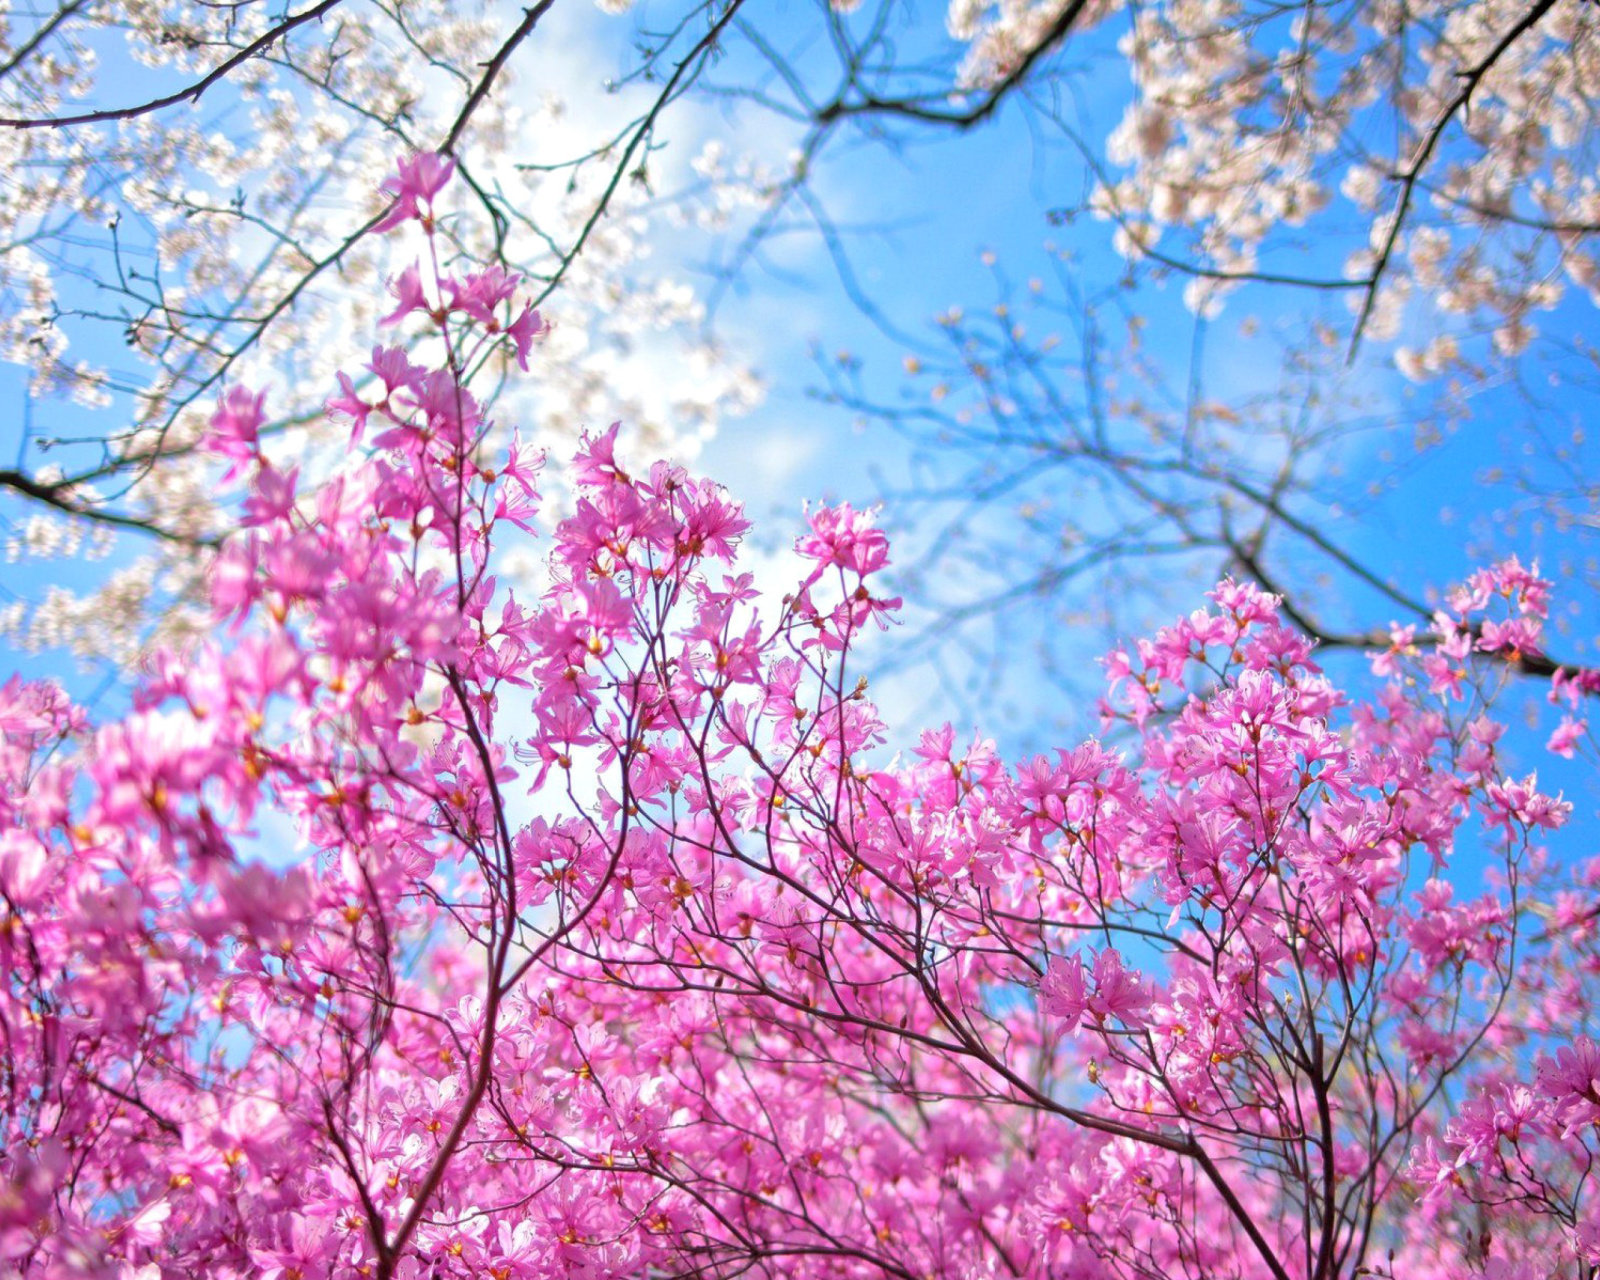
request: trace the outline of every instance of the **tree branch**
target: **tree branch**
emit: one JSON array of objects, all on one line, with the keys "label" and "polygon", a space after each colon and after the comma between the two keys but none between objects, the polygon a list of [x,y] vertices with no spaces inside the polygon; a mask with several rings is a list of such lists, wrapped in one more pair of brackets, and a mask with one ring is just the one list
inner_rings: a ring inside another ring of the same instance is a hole
[{"label": "tree branch", "polygon": [[320,18],[336,7],[343,0],[324,0],[312,8],[284,20],[219,65],[201,79],[179,91],[136,106],[103,109],[76,115],[40,118],[0,118],[0,126],[22,129],[75,126],[93,123],[136,118],[185,102],[195,103],[206,91],[244,63],[261,53],[297,27]]},{"label": "tree branch", "polygon": [[1380,283],[1398,242],[1420,178],[1450,122],[1461,109],[1467,106],[1473,93],[1487,74],[1518,39],[1533,27],[1554,7],[1556,0],[1537,0],[1524,15],[1505,33],[1486,57],[1474,67],[1460,73],[1462,84],[1426,134],[1404,173],[1400,174],[1401,190],[1391,226],[1374,264],[1361,309],[1351,340],[1348,358],[1353,363],[1375,304]]},{"label": "tree branch", "polygon": [[988,91],[979,103],[966,111],[941,111],[924,106],[915,98],[886,99],[868,95],[856,102],[845,102],[841,96],[820,109],[815,116],[817,123],[826,125],[848,116],[879,114],[893,114],[927,123],[948,125],[964,131],[984,122],[996,112],[1007,95],[1024,80],[1036,64],[1069,33],[1088,5],[1088,0],[1071,0],[1040,39],[1008,73]]}]

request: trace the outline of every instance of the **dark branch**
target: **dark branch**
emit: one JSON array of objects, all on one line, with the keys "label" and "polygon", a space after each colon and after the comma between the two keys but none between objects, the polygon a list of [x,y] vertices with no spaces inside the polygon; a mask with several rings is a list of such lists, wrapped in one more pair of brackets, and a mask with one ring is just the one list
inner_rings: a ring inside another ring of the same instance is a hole
[{"label": "dark branch", "polygon": [[164,528],[151,520],[107,510],[72,498],[72,482],[46,483],[17,470],[0,469],[0,489],[7,489],[74,517],[105,525],[135,530],[182,546],[214,548],[220,544],[217,538],[188,535]]},{"label": "dark branch", "polygon": [[1071,30],[1088,5],[1088,0],[1071,0],[1056,20],[1024,57],[972,107],[964,111],[948,111],[931,108],[914,98],[884,99],[869,94],[856,102],[847,102],[841,97],[821,108],[815,116],[817,123],[826,125],[848,116],[879,114],[893,114],[927,123],[945,125],[964,130],[980,125],[994,114],[1011,91],[1024,81],[1035,65],[1055,47]]},{"label": "dark branch", "polygon": [[1373,310],[1384,273],[1396,247],[1422,175],[1449,124],[1460,110],[1468,106],[1472,95],[1484,78],[1516,41],[1539,22],[1555,6],[1556,0],[1537,0],[1524,15],[1505,33],[1486,57],[1474,67],[1460,73],[1461,86],[1425,135],[1406,170],[1400,176],[1401,190],[1391,226],[1375,261],[1362,306],[1351,340],[1349,359],[1353,362]]},{"label": "dark branch", "polygon": [[0,68],[0,79],[4,79],[30,56],[62,25],[84,7],[86,0],[71,0],[64,5],[27,40],[17,48],[9,59]]},{"label": "dark branch", "polygon": [[39,118],[0,118],[0,126],[22,129],[75,126],[93,123],[136,118],[185,102],[196,103],[206,91],[244,63],[260,54],[297,27],[320,18],[337,6],[342,0],[324,0],[312,8],[284,20],[219,65],[204,77],[180,91],[135,106],[103,109],[76,115]]}]

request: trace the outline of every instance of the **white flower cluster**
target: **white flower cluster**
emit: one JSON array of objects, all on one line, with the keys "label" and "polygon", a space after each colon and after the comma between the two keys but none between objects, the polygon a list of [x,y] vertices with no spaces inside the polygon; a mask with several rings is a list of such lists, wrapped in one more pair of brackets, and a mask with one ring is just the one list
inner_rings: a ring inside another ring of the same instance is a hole
[{"label": "white flower cluster", "polygon": [[[1576,287],[1600,305],[1600,132],[1593,127],[1600,100],[1600,6],[1518,0],[1361,0],[1345,5],[1282,6],[1267,0],[1158,0],[1126,8],[1127,29],[1118,46],[1132,73],[1133,99],[1107,141],[1108,176],[1094,196],[1093,210],[1117,224],[1116,245],[1129,260],[1155,254],[1197,272],[1186,296],[1195,309],[1212,310],[1242,281],[1265,273],[1354,286],[1344,290],[1367,338],[1395,339],[1405,318],[1432,308],[1431,328],[1486,331],[1500,356],[1517,356],[1538,332],[1534,318]],[[1071,0],[950,0],[948,29],[970,46],[962,76],[968,86],[992,85],[1003,79],[1070,8]],[[1431,337],[1430,354],[1404,353],[1399,362],[1414,377],[1441,372],[1459,358],[1444,338]],[[1125,7],[1116,0],[1096,0],[1073,19],[1073,40]],[[1345,250],[1309,266],[1305,244],[1340,244]]]}]

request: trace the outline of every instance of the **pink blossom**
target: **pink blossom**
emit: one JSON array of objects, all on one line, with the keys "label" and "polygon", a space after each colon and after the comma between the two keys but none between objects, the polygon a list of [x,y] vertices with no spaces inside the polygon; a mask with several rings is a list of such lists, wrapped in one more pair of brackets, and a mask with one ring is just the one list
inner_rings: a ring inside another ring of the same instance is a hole
[{"label": "pink blossom", "polygon": [[231,460],[231,464],[224,477],[225,482],[239,474],[246,464],[255,460],[259,453],[258,437],[263,420],[264,392],[253,393],[241,387],[233,387],[224,393],[211,419],[206,444],[211,451]]},{"label": "pink blossom", "polygon": [[1556,730],[1552,732],[1546,744],[1546,749],[1565,758],[1572,758],[1578,745],[1587,735],[1587,721],[1568,716],[1563,718]]},{"label": "pink blossom", "polygon": [[[1269,594],[1225,581],[1201,607],[1108,659],[1105,711],[1116,735],[1007,762],[988,737],[890,726],[855,675],[864,624],[893,614],[875,584],[889,546],[870,518],[847,507],[817,510],[800,542],[809,576],[770,599],[742,553],[748,519],[730,495],[675,463],[622,467],[616,427],[581,444],[562,520],[539,514],[538,459],[518,432],[497,468],[493,409],[471,371],[509,331],[521,357],[537,325],[507,274],[452,275],[433,251],[396,282],[409,335],[340,383],[329,412],[372,428],[315,490],[259,457],[260,395],[227,392],[211,446],[235,464],[241,523],[206,572],[218,633],[153,652],[127,711],[92,722],[53,685],[10,680],[0,697],[0,1269],[28,1276],[487,1276],[495,1280],[660,1275],[1100,1276],[1113,1259],[1152,1275],[1299,1275],[1324,1256],[1433,1280],[1521,1269],[1545,1276],[1596,1254],[1589,1170],[1600,1155],[1600,1054],[1584,1032],[1600,973],[1599,860],[1560,844],[1567,803],[1504,773],[1505,729],[1469,674],[1532,640],[1547,588],[1514,561],[1473,576],[1430,635],[1398,628],[1376,663],[1380,686],[1336,684]],[[416,160],[391,190],[428,237],[448,162]],[[537,598],[496,576],[536,529],[548,551]],[[1569,672],[1551,690],[1574,721],[1587,678]]]},{"label": "pink blossom", "polygon": [[428,227],[434,215],[434,200],[453,174],[455,165],[454,159],[429,152],[423,152],[398,162],[398,173],[384,182],[383,191],[395,198],[391,208],[373,228],[376,233],[388,231],[411,219],[419,219]]}]

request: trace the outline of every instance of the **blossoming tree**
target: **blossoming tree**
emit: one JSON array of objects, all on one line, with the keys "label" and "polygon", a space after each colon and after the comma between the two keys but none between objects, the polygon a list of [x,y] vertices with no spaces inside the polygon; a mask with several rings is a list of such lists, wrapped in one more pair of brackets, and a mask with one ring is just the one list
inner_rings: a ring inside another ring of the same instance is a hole
[{"label": "blossoming tree", "polygon": [[[1476,659],[1538,649],[1549,587],[1515,562],[1485,570],[1453,596],[1432,638],[1396,634],[1370,701],[1334,688],[1269,595],[1225,581],[1205,609],[1108,660],[1105,717],[1127,749],[1094,742],[1008,767],[985,742],[931,730],[907,757],[885,758],[885,728],[848,663],[860,636],[888,620],[885,536],[848,506],[816,510],[797,548],[810,569],[776,602],[736,569],[745,519],[720,489],[665,463],[640,471],[618,458],[616,430],[587,440],[574,462],[576,510],[542,531],[533,454],[520,439],[493,457],[469,375],[493,348],[531,364],[542,324],[504,272],[445,270],[430,204],[450,166],[426,156],[401,167],[397,213],[427,227],[431,253],[394,283],[400,342],[373,351],[368,391],[345,379],[326,408],[353,441],[348,466],[312,493],[260,451],[265,394],[234,387],[218,403],[206,445],[237,482],[241,524],[208,579],[218,634],[158,661],[126,717],[95,726],[53,686],[12,680],[0,693],[0,1260],[21,1276],[138,1278],[693,1276],[986,1277],[1589,1277],[1600,1257],[1588,1175],[1600,1110],[1600,1050],[1591,1037],[1599,865],[1546,850],[1567,806],[1503,766]],[[497,587],[496,554],[544,532],[549,582],[535,601]]]}]

